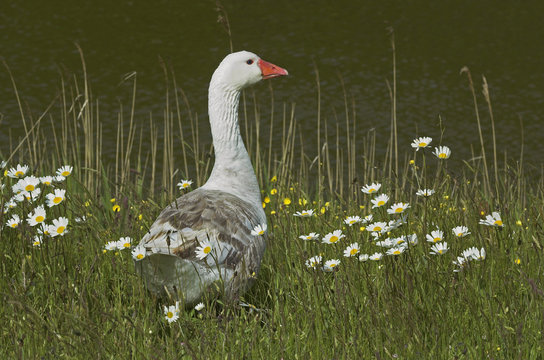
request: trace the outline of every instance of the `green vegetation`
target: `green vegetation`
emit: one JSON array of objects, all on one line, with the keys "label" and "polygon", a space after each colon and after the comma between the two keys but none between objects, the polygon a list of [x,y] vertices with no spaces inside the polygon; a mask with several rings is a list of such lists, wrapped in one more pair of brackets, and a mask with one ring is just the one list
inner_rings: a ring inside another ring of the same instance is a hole
[{"label": "green vegetation", "polygon": [[[496,150],[491,161],[486,159],[482,133],[482,155],[466,161],[462,169],[447,169],[448,159],[438,159],[428,148],[398,149],[394,110],[388,150],[384,157],[376,153],[376,136],[372,131],[363,139],[356,138],[357,119],[346,102],[345,120],[339,120],[334,134],[316,111],[316,139],[305,145],[294,115],[294,106],[284,105],[279,121],[272,104],[265,118],[258,101],[246,93],[241,106],[242,129],[262,187],[269,232],[268,247],[255,285],[241,303],[225,304],[219,299],[206,299],[203,310],[180,311],[178,321],[168,324],[162,308],[174,304],[175,299],[158,299],[149,294],[136,274],[130,250],[105,250],[106,243],[127,236],[137,243],[163,207],[180,194],[175,185],[181,179],[192,179],[195,187],[202,184],[211,169],[210,151],[198,142],[198,120],[170,75],[173,92],[167,93],[164,116],[158,121],[151,116],[148,123],[138,125],[134,118],[135,100],[127,111],[119,111],[116,156],[111,165],[102,163],[103,135],[98,108],[86,79],[62,81],[63,90],[39,118],[30,118],[21,105],[21,117],[27,132],[6,157],[8,168],[28,163],[28,175],[53,175],[61,165],[73,165],[73,172],[65,180],[36,186],[43,190],[32,203],[26,199],[0,215],[0,297],[0,358],[108,358],[163,359],[186,358],[270,359],[387,358],[437,359],[541,359],[544,303],[542,252],[544,200],[542,182],[527,182],[522,157],[513,165],[498,163]],[[405,224],[380,236],[379,240],[417,234],[417,244],[411,239],[398,255],[385,255],[387,249],[376,245],[366,223],[344,224],[345,217],[374,215],[372,222],[400,219],[400,214],[388,214],[386,208],[397,202],[409,203]],[[70,223],[57,237],[45,236],[40,246],[33,246],[38,226],[32,226],[25,220],[38,204],[45,204],[53,188],[67,190],[60,204],[46,207],[46,223],[65,217]],[[450,249],[442,255],[433,255],[426,236],[439,227]],[[382,183],[379,192],[390,195],[388,204],[372,209],[374,195],[361,193],[361,186],[375,182]],[[460,266],[453,264],[463,251],[473,246],[486,251],[485,259],[473,259]],[[345,237],[331,244],[298,238],[315,231],[322,237],[339,229]],[[12,186],[19,181],[4,175],[1,205],[4,209],[13,195]],[[486,226],[478,222],[498,210],[504,226]],[[333,258],[341,261],[332,271],[321,271],[322,263]],[[451,229],[464,224],[471,234],[457,238]],[[384,253],[380,260],[359,261],[360,254]],[[5,225],[14,213],[23,219],[16,229]],[[356,242],[360,252],[344,258],[344,249]],[[313,269],[305,261],[319,254],[323,262]],[[436,190],[430,197],[415,196],[418,189]],[[295,212],[311,209],[316,213],[307,217],[294,216]],[[442,144],[435,138],[431,145],[449,145],[455,158],[455,144]],[[280,145],[273,140],[272,133],[282,133]],[[143,129],[151,129],[151,137],[143,135]],[[481,120],[475,98],[478,125]],[[265,122],[269,135],[261,133]]]}]

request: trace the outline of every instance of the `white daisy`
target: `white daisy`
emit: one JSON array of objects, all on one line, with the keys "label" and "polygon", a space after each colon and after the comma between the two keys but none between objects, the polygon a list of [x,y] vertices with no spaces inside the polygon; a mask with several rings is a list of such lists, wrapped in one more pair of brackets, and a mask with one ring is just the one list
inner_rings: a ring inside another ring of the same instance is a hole
[{"label": "white daisy", "polygon": [[28,216],[27,221],[30,226],[34,226],[44,222],[46,216],[46,212],[43,206],[39,206],[35,208],[33,212],[29,213]]},{"label": "white daisy", "polygon": [[54,192],[52,193],[47,194],[46,197],[47,206],[52,207],[57,205],[61,203],[65,198],[65,194],[66,190],[62,189],[54,189]]},{"label": "white daisy", "polygon": [[341,230],[335,230],[331,233],[329,233],[323,237],[322,242],[328,244],[333,244],[346,236],[344,235],[343,235]]},{"label": "white daisy", "polygon": [[1,161],[0,164],[0,169],[4,169],[6,167],[7,163],[6,161]]},{"label": "white daisy", "polygon": [[421,137],[414,139],[412,143],[411,144],[412,148],[413,148],[417,151],[421,148],[425,148],[432,142],[432,138],[428,137]]},{"label": "white daisy", "polygon": [[53,237],[59,236],[64,236],[64,235],[67,231],[66,229],[68,225],[68,219],[64,217],[58,217],[60,218],[52,220],[51,235]]},{"label": "white daisy", "polygon": [[261,236],[264,235],[267,229],[267,224],[262,224],[255,226],[253,230],[251,231],[251,235],[257,236]]},{"label": "white daisy", "polygon": [[332,259],[326,261],[322,269],[323,271],[327,272],[331,272],[340,264],[340,260],[336,259]]},{"label": "white daisy", "polygon": [[299,236],[300,239],[305,240],[316,240],[318,239],[320,235],[314,232],[311,233],[307,235],[303,235]]},{"label": "white daisy", "polygon": [[399,246],[398,246],[388,249],[386,253],[388,255],[399,255],[403,253],[407,248],[407,246],[401,246],[403,245]]},{"label": "white daisy", "polygon": [[486,253],[484,248],[481,248],[480,250],[475,247],[471,247],[463,251],[462,255],[468,260],[484,260],[486,257]]},{"label": "white daisy", "polygon": [[416,193],[417,196],[429,197],[435,193],[435,190],[431,189],[422,189],[424,190],[419,189]]},{"label": "white daisy", "polygon": [[67,177],[72,173],[73,167],[68,165],[64,165],[66,166],[63,166],[56,171],[56,175],[59,176],[61,176],[65,178]]},{"label": "white daisy", "polygon": [[357,252],[358,254],[360,250],[359,245],[358,243],[351,243],[344,251],[344,256],[347,257],[351,257],[357,255]]},{"label": "white daisy", "polygon": [[470,234],[469,229],[465,226],[458,226],[454,228],[453,227],[452,231],[455,236],[460,237],[458,238],[464,237]]},{"label": "white daisy", "polygon": [[367,231],[372,232],[376,232],[380,233],[387,230],[388,224],[384,222],[374,222],[376,223],[369,224],[366,228]]},{"label": "white daisy", "polygon": [[188,188],[192,185],[193,181],[191,180],[181,180],[177,185],[180,190],[184,190]]},{"label": "white daisy", "polygon": [[394,203],[388,210],[387,208],[387,213],[390,214],[399,214],[403,213],[406,209],[410,207],[411,206],[407,203]]},{"label": "white daisy", "polygon": [[122,250],[125,249],[130,248],[132,243],[132,239],[129,237],[121,237],[117,242],[117,246],[118,250]]},{"label": "white daisy", "polygon": [[27,176],[19,181],[16,186],[22,191],[31,192],[35,191],[40,183],[40,180],[34,176]]},{"label": "white daisy", "polygon": [[448,251],[449,250],[448,245],[446,242],[441,242],[434,244],[431,248],[430,254],[437,255],[442,255]]},{"label": "white daisy", "polygon": [[201,260],[207,257],[210,252],[212,251],[213,247],[210,241],[204,241],[197,247],[195,251],[197,258]]},{"label": "white daisy", "polygon": [[361,217],[357,216],[348,216],[344,221],[344,223],[350,226],[350,227],[355,224],[361,222],[363,219]]},{"label": "white daisy", "polygon": [[170,323],[172,323],[178,320],[179,316],[179,309],[178,304],[176,301],[176,305],[166,306],[164,306],[164,311],[165,319]]},{"label": "white daisy", "polygon": [[382,195],[379,195],[375,198],[371,200],[372,205],[373,204],[372,208],[375,208],[380,207],[384,205],[388,202],[389,198],[389,196],[385,194],[380,194]]},{"label": "white daisy", "polygon": [[33,247],[40,247],[43,239],[42,238],[42,237],[37,235],[35,236],[34,237],[34,238],[32,242]]},{"label": "white daisy", "polygon": [[318,255],[312,257],[307,260],[306,260],[305,264],[307,267],[316,269],[319,264],[320,266],[322,259],[322,257]]},{"label": "white daisy", "polygon": [[292,215],[299,217],[310,217],[314,214],[314,210],[310,209],[306,210],[298,211],[294,214]]},{"label": "white daisy", "polygon": [[52,179],[56,182],[60,182],[58,183],[65,181],[66,179],[67,178],[61,175],[57,175]]},{"label": "white daisy", "polygon": [[480,220],[480,224],[488,226],[503,227],[503,223],[499,212],[494,212],[490,215],[486,215],[486,219]]},{"label": "white daisy", "polygon": [[17,205],[17,203],[12,199],[10,199],[5,205],[5,211],[15,208]]},{"label": "white daisy", "polygon": [[364,262],[368,261],[369,259],[369,255],[367,254],[361,254],[359,257],[359,261]]},{"label": "white daisy", "polygon": [[41,183],[48,186],[52,184],[53,180],[53,177],[51,176],[44,176],[39,178]]},{"label": "white daisy", "polygon": [[435,147],[435,149],[433,153],[437,158],[442,159],[447,159],[449,158],[451,154],[451,150],[446,146],[438,146],[440,147]]},{"label": "white daisy", "polygon": [[35,202],[39,197],[41,193],[41,189],[39,188],[35,188],[34,191],[30,192],[24,191],[21,193],[24,197],[27,200],[31,202]]},{"label": "white daisy", "polygon": [[413,234],[405,235],[402,236],[403,239],[411,245],[415,245],[418,243],[418,239],[416,234],[414,232]]},{"label": "white daisy", "polygon": [[388,238],[387,239],[380,241],[376,242],[375,245],[382,247],[389,248],[394,246],[398,244],[397,243],[396,239]]},{"label": "white daisy", "polygon": [[444,237],[443,231],[437,229],[437,230],[432,231],[431,234],[427,234],[426,237],[427,241],[429,242],[436,243],[441,241],[445,238]]},{"label": "white daisy", "polygon": [[12,218],[7,221],[6,226],[13,228],[17,228],[21,222],[20,218],[17,214],[13,214]]},{"label": "white daisy", "polygon": [[78,217],[77,217],[73,220],[77,223],[81,223],[86,221],[87,219],[85,215],[84,216]]},{"label": "white daisy", "polygon": [[117,241],[110,241],[105,244],[105,250],[111,251],[116,250],[117,250]]},{"label": "white daisy", "polygon": [[377,252],[375,253],[371,255],[370,255],[369,259],[375,261],[380,261],[378,260],[382,259],[383,255],[384,254],[380,253]]},{"label": "white daisy", "polygon": [[201,311],[205,307],[203,303],[201,302],[199,303],[193,308],[197,311]]},{"label": "white daisy", "polygon": [[373,220],[373,215],[371,214],[366,216],[365,216],[362,221],[363,224],[365,224]]},{"label": "white daisy", "polygon": [[38,235],[36,235],[35,237],[34,235],[34,240],[32,240],[32,246],[36,247],[40,247],[40,246],[42,243],[42,237]]},{"label": "white daisy", "polygon": [[25,175],[28,170],[28,166],[26,165],[20,165],[18,164],[15,168],[11,168],[7,173],[7,177],[8,176],[12,178],[21,178]]},{"label": "white daisy", "polygon": [[371,183],[373,184],[368,184],[363,186],[361,189],[362,192],[367,194],[371,194],[377,191],[381,188],[381,184],[379,183]]},{"label": "white daisy", "polygon": [[131,253],[134,260],[139,261],[146,257],[146,251],[144,247],[142,246],[138,246],[134,248]]}]

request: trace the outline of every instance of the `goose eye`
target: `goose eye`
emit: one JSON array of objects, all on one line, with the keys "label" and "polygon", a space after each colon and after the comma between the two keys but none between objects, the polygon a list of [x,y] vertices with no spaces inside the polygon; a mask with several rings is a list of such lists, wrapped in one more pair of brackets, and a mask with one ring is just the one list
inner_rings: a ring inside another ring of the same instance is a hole
[{"label": "goose eye", "polygon": [[245,62],[249,65],[253,64],[253,60],[250,59]]}]

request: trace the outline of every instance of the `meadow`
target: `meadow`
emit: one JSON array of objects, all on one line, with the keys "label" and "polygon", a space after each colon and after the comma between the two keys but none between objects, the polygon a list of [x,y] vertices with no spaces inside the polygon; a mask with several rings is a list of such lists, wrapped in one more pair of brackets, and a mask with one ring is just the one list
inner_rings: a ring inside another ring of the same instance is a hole
[{"label": "meadow", "polygon": [[[474,96],[475,114],[481,141],[473,157],[454,168],[448,166],[458,145],[442,143],[440,138],[428,139],[414,132],[412,147],[399,147],[395,107],[395,86],[391,87],[391,137],[378,139],[372,130],[363,138],[356,137],[358,120],[346,94],[344,119],[326,119],[316,109],[316,135],[309,138],[298,129],[294,104],[271,104],[266,112],[250,91],[245,93],[241,106],[241,128],[261,186],[264,206],[268,221],[268,246],[255,285],[238,303],[224,303],[219,299],[204,299],[202,308],[179,309],[177,321],[166,321],[164,308],[175,304],[175,299],[153,297],[135,273],[132,251],[162,208],[179,195],[204,183],[212,167],[212,151],[198,141],[199,120],[171,75],[163,115],[143,121],[134,119],[135,99],[119,111],[114,162],[104,163],[103,120],[86,78],[61,78],[61,90],[39,117],[31,117],[20,100],[25,136],[13,140],[9,153],[2,154],[0,251],[1,255],[0,358],[140,359],[209,358],[240,359],[392,359],[542,359],[544,302],[542,252],[544,200],[541,169],[524,164],[523,153],[502,160],[493,134],[482,133],[481,121],[493,122],[493,116],[480,116],[479,92],[467,69],[468,89]],[[378,140],[388,143],[385,155],[375,151]],[[194,182],[183,189],[176,185],[184,179]],[[492,105],[484,90],[483,105]],[[321,93],[316,71],[317,96]],[[279,142],[272,134],[282,133]]]}]

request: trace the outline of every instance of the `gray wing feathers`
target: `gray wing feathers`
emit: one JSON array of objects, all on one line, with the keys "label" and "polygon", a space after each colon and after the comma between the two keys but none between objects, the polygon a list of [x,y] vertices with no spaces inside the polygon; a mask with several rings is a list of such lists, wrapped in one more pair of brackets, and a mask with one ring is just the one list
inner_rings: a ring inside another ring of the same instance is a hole
[{"label": "gray wing feathers", "polygon": [[[210,282],[215,278],[221,277],[225,283],[225,292],[233,295],[243,292],[250,284],[253,273],[258,271],[265,244],[265,238],[251,235],[251,230],[263,220],[253,211],[250,204],[231,194],[219,191],[198,189],[179,198],[162,212],[140,243],[146,248],[151,255],[145,258],[140,270],[145,275],[151,271],[150,265],[155,270],[151,280],[159,287],[167,287],[177,275],[163,275],[169,271],[180,273],[181,268],[185,268],[179,276],[178,286],[182,280],[186,284],[194,280],[187,273],[193,273],[197,283],[202,283],[201,274]],[[196,248],[204,241],[210,241],[214,247],[215,257],[208,256],[200,261],[196,256]],[[169,256],[161,261],[156,255]],[[162,275],[156,275],[159,264]],[[177,265],[178,270],[174,271]]]}]

